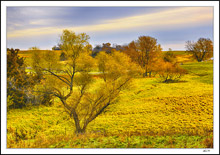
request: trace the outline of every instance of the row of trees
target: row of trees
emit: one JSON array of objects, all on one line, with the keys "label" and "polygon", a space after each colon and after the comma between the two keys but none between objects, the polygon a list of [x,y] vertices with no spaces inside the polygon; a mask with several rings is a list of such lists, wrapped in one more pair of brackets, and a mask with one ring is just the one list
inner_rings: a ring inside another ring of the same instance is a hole
[{"label": "row of trees", "polygon": [[97,45],[93,48],[92,52],[92,56],[95,57],[99,52],[104,51],[107,53],[112,53],[110,52],[115,50],[118,51],[123,51],[124,50],[124,46],[115,44],[114,43],[112,47],[111,44],[112,43],[103,43],[101,47],[101,45]]},{"label": "row of trees", "polygon": [[[124,46],[116,45],[115,47],[111,47],[110,43],[103,44],[103,46],[96,46],[93,50],[93,56],[94,56],[101,51],[105,51],[107,53],[111,53],[111,51],[118,50],[123,52],[129,56],[132,60],[132,61],[141,66],[144,71],[143,76],[146,77],[151,77],[153,73],[155,77],[156,73],[157,74],[163,79],[163,82],[171,82],[179,80],[186,72],[186,71],[179,66],[176,60],[175,54],[170,50],[169,52],[163,53],[162,54],[162,49],[160,44],[158,44],[156,39],[152,37],[148,36],[140,36],[137,40],[133,41],[126,46]],[[211,40],[207,38],[200,38],[197,42],[193,42],[189,41],[186,42],[186,48],[189,53],[199,62],[209,59],[214,56],[213,55],[213,44]]]},{"label": "row of trees", "polygon": [[[147,64],[150,63],[149,61],[150,54],[154,52],[151,52],[156,50],[152,48],[158,48],[157,50],[161,52],[161,50],[162,50],[160,45],[157,45],[157,41],[156,39],[149,36],[140,36],[137,41],[133,41],[127,45],[121,45],[113,44],[113,46],[112,47],[110,43],[103,43],[101,47],[101,45],[96,45],[92,50],[92,56],[95,57],[99,52],[104,51],[107,53],[110,53],[115,50],[118,51],[123,51],[127,53],[130,57],[134,59],[139,59],[135,61],[137,61],[139,65],[144,66],[145,66],[145,61],[144,63],[143,59],[147,59]],[[195,59],[199,62],[206,60],[213,57],[213,42],[208,38],[199,38],[197,42],[187,41],[185,46],[187,51],[191,54],[192,54]],[[58,44],[58,46],[54,46],[51,50],[61,50],[61,44]],[[60,59],[62,61],[66,60],[64,52],[61,52]],[[141,50],[143,54],[144,49],[145,50],[149,50],[145,52],[146,54],[146,58],[144,58],[144,55],[140,56]],[[171,55],[172,51],[169,47],[169,49]],[[157,58],[157,55],[153,56]],[[151,74],[151,72],[148,73]]]},{"label": "row of trees", "polygon": [[[126,46],[114,45],[112,48],[110,43],[103,43],[103,45],[102,46],[98,45],[94,48],[93,47],[92,54],[90,54],[94,57],[98,54],[103,51],[108,54],[109,54],[115,51],[120,51],[126,54],[131,58],[133,62],[141,66],[144,71],[143,76],[145,77],[149,77],[154,76],[158,73],[163,80],[163,82],[171,82],[176,81],[181,78],[181,77],[185,72],[184,70],[180,68],[175,60],[175,55],[171,52],[162,53],[162,49],[160,45],[158,44],[156,39],[149,36],[140,36],[137,41],[133,41]],[[66,60],[66,54],[62,51],[60,56],[60,60]],[[162,68],[158,66],[166,66],[166,68]],[[61,48],[61,44],[59,44],[60,49]],[[164,72],[167,71],[166,75]],[[90,50],[92,49],[90,45]]]}]

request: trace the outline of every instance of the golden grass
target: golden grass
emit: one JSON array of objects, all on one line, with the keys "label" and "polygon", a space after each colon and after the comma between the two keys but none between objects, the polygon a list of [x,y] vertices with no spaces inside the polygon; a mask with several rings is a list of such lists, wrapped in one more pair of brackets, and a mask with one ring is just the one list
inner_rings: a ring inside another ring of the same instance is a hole
[{"label": "golden grass", "polygon": [[[13,109],[7,112],[7,148],[54,148],[58,147],[75,148],[131,148],[133,147],[142,148],[208,148],[213,147],[213,84],[201,81],[199,76],[192,71],[188,75],[184,76],[182,80],[178,83],[170,83],[168,84],[159,82],[156,78],[137,78],[133,80],[129,89],[122,91],[116,103],[111,105],[99,116],[95,120],[89,124],[85,135],[76,136],[74,133],[74,122],[65,112],[61,103],[57,102],[51,107],[40,106],[23,109]],[[195,71],[201,74],[205,71],[203,67],[199,72],[199,67]],[[211,62],[206,70],[211,68]],[[95,82],[99,82],[98,75]],[[190,63],[186,67],[190,69]],[[197,65],[194,62],[193,66]],[[210,75],[209,79],[213,78]],[[199,66],[202,64],[198,63]]]}]

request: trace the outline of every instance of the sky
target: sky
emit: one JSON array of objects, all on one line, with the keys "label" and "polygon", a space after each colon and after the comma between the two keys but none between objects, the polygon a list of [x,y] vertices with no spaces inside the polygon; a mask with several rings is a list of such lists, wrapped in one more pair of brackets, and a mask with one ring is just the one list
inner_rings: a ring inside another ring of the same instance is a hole
[{"label": "sky", "polygon": [[150,36],[156,38],[158,43],[162,46],[163,50],[167,50],[170,48],[173,50],[185,50],[185,42],[189,40],[197,41],[200,37],[213,39],[213,7],[59,7],[55,6],[51,7],[42,6],[40,7],[30,6],[20,7],[22,6],[10,7],[7,7],[6,21],[7,23],[7,48],[18,48],[22,50],[25,50],[31,47],[35,46],[41,49],[50,49],[59,43],[59,38],[65,28],[66,29],[79,33],[83,32],[91,36],[89,41],[93,46],[98,45],[102,45],[102,43],[107,43],[123,45],[127,44],[134,40],[137,40],[139,36]]}]

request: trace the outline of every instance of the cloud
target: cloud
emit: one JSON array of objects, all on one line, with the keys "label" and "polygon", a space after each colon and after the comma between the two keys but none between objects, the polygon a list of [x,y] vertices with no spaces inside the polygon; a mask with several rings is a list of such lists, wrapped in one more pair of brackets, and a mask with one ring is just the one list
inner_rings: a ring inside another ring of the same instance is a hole
[{"label": "cloud", "polygon": [[8,32],[7,34],[7,38],[25,37],[39,36],[40,34],[40,36],[43,35],[54,34],[61,33],[62,31],[62,29],[58,28],[50,27],[46,27],[44,28],[36,28],[21,30],[17,30],[12,32]]},{"label": "cloud", "polygon": [[39,19],[41,20],[33,20],[28,23],[31,25],[42,25],[48,22],[48,21],[44,19]]},{"label": "cloud", "polygon": [[194,26],[202,24],[210,23],[212,21],[213,17],[212,12],[212,8],[210,7],[184,7],[182,8],[177,8],[159,12],[155,13],[141,15],[137,16],[133,16],[124,18],[109,20],[104,21],[104,23],[95,25],[77,27],[73,28],[77,31],[100,31],[123,30],[141,28],[145,28],[148,30],[163,29],[181,27],[187,27]]},{"label": "cloud", "polygon": [[54,24],[55,25],[57,21],[55,20],[57,19],[38,19],[36,20],[31,20],[29,21],[29,25],[37,25],[35,26],[40,25],[38,26],[43,25],[45,25],[43,26],[48,25]]},{"label": "cloud", "polygon": [[[108,20],[104,20],[99,24],[80,26],[71,27],[63,26],[58,27],[54,26],[37,28],[31,28],[23,30],[18,30],[10,31],[6,34],[8,38],[19,37],[30,36],[54,34],[58,34],[62,32],[63,29],[68,29],[72,30],[76,32],[87,32],[85,33],[92,32],[99,33],[115,31],[126,31],[131,30],[144,29],[149,31],[156,30],[177,29],[187,27],[192,27],[202,25],[212,24],[213,16],[213,7],[178,7],[172,8],[172,6],[169,10],[165,10],[158,12],[145,14],[123,18],[114,19]],[[36,21],[32,21],[32,24],[39,24],[47,21],[41,20]]]}]

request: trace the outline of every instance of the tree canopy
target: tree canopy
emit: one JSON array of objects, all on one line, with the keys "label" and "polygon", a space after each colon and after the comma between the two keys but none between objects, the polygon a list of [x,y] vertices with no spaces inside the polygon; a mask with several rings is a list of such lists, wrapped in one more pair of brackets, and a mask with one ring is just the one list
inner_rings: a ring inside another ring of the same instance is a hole
[{"label": "tree canopy", "polygon": [[213,42],[208,38],[199,38],[197,42],[187,41],[186,44],[186,48],[189,53],[193,54],[193,57],[199,62],[206,60],[212,57],[213,55]]},{"label": "tree canopy", "polygon": [[157,40],[155,38],[148,36],[140,36],[137,41],[133,41],[126,47],[125,48],[125,53],[129,55],[132,59],[132,60],[138,64],[145,70],[143,75],[146,76],[151,76],[152,69],[153,69],[158,59],[161,54],[162,49],[160,45],[161,44],[157,44]]}]

